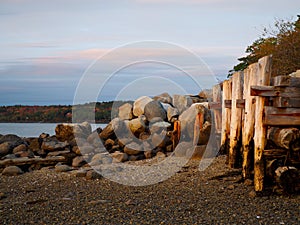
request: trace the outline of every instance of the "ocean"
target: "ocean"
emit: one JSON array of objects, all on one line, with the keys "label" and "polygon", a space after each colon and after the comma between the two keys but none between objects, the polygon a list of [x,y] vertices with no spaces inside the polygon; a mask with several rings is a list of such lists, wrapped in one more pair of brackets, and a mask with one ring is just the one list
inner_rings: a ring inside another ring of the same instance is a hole
[{"label": "ocean", "polygon": [[[21,137],[37,137],[42,133],[47,133],[51,135],[55,135],[55,128],[57,124],[55,123],[0,123],[0,134],[4,135],[7,134],[15,134]],[[94,130],[99,127],[103,128],[108,124],[91,124],[92,126],[92,130]]]}]

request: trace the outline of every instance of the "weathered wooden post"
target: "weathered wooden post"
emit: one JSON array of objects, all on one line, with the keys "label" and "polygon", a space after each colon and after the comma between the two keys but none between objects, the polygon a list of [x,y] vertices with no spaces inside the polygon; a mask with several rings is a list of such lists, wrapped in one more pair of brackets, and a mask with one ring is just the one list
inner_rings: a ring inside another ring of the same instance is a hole
[{"label": "weathered wooden post", "polygon": [[242,135],[243,158],[242,171],[244,179],[249,179],[251,172],[251,168],[253,168],[253,153],[254,155],[253,146],[254,129],[255,119],[255,97],[251,95],[251,85],[257,85],[257,71],[258,63],[254,63],[249,66],[244,72],[244,91],[243,96],[245,101],[244,118],[244,123]]},{"label": "weathered wooden post", "polygon": [[232,79],[232,92],[231,117],[230,134],[230,138],[229,159],[229,165],[231,168],[235,168],[239,166],[239,155],[238,155],[240,147],[241,141],[242,118],[242,108],[238,108],[237,105],[237,100],[242,99],[243,95],[243,72],[237,72],[233,74]]},{"label": "weathered wooden post", "polygon": [[229,108],[225,107],[225,101],[227,100],[231,100],[232,92],[232,79],[227,80],[223,81],[222,103],[221,108],[222,106],[222,117],[221,136],[221,144],[220,151],[222,154],[230,152],[229,151],[229,142],[230,132],[231,112],[231,108]]},{"label": "weathered wooden post", "polygon": [[[222,112],[221,108],[214,108],[213,111],[215,126],[216,133],[220,134],[222,129]],[[221,89],[221,84],[220,84],[213,86],[213,90],[212,88],[213,94],[213,102],[216,103],[221,103],[222,96]]]},{"label": "weathered wooden post", "polygon": [[[254,181],[255,191],[263,191],[264,185],[264,168],[263,153],[266,143],[267,128],[264,124],[264,108],[267,98],[259,96],[256,97],[255,118],[255,123],[254,146]],[[257,85],[269,85],[271,77],[271,56],[267,56],[262,58],[258,62],[258,70],[257,72],[259,77]]]}]

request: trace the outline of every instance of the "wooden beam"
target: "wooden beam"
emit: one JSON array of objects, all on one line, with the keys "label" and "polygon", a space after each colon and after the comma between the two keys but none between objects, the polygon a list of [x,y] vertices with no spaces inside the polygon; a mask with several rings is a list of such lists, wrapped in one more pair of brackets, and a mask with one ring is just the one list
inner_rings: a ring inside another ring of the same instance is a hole
[{"label": "wooden beam", "polygon": [[266,86],[251,86],[251,94],[252,96],[271,97],[292,97],[299,98],[300,96],[300,88],[298,87],[284,87]]},{"label": "wooden beam", "polygon": [[263,123],[266,125],[271,126],[300,126],[300,108],[278,108],[267,106],[264,109],[265,116],[264,119]]},{"label": "wooden beam", "polygon": [[232,101],[232,100],[227,99],[225,100],[224,101],[224,107],[227,108],[231,109]]},{"label": "wooden beam", "polygon": [[222,103],[220,102],[210,102],[209,104],[209,108],[212,109],[222,109]]},{"label": "wooden beam", "polygon": [[281,76],[277,76],[273,78],[273,86],[283,87],[287,86],[294,87],[300,87],[300,77]]},{"label": "wooden beam", "polygon": [[236,107],[239,108],[243,108],[241,109],[245,108],[245,99],[237,99],[236,102]]},{"label": "wooden beam", "polygon": [[300,98],[296,98],[282,97],[275,97],[271,100],[273,100],[273,105],[274,107],[283,108],[300,108]]},{"label": "wooden beam", "polygon": [[[267,129],[263,122],[264,122],[264,107],[267,99],[263,97],[257,97],[256,100],[255,114],[254,149],[254,181],[255,191],[259,192],[264,190],[264,166],[263,153],[266,143],[266,135]],[[262,58],[258,61],[258,69],[257,74],[259,78],[256,85],[269,85],[271,77],[271,62],[272,64],[271,56],[267,56]]]}]

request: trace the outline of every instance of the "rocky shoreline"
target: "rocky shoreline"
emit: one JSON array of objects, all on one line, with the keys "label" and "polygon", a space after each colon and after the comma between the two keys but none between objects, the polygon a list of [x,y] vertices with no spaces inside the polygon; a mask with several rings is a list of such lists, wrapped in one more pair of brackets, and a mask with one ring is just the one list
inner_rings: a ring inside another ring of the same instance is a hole
[{"label": "rocky shoreline", "polygon": [[[90,167],[96,167],[102,165],[108,165],[128,161],[134,161],[152,158],[156,156],[161,157],[173,156],[180,157],[202,157],[209,139],[211,128],[211,117],[206,98],[198,96],[185,96],[175,95],[172,97],[165,93],[152,98],[143,96],[136,100],[133,104],[127,103],[120,106],[118,110],[118,117],[114,118],[104,129],[98,128],[93,131],[90,124],[86,122],[78,124],[58,124],[55,129],[55,136],[43,133],[38,137],[22,138],[12,134],[6,135],[0,135],[0,172],[4,175],[17,175],[36,170],[49,166],[55,166],[56,171],[64,172],[72,170],[78,170],[79,176],[84,176],[85,173],[92,177],[97,177],[97,173],[90,175]],[[194,125],[196,120],[199,116],[203,118],[199,122],[198,137],[195,141],[195,130]],[[179,121],[181,125],[180,128],[176,125]]]}]

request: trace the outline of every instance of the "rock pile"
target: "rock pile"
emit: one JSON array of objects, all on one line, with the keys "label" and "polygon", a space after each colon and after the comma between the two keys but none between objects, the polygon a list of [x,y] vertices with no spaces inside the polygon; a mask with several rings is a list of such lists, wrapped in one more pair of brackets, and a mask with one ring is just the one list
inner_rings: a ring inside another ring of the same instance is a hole
[{"label": "rock pile", "polygon": [[142,159],[148,159],[157,155],[160,156],[173,154],[176,156],[195,156],[201,157],[210,136],[211,124],[211,117],[206,100],[198,96],[184,96],[174,95],[173,98],[166,93],[151,98],[147,96],[139,97],[133,104],[127,103],[119,107],[119,112],[118,117],[113,119],[103,130],[100,127],[93,132],[90,124],[86,122],[79,124],[58,124],[55,130],[56,135],[52,136],[43,133],[38,138],[22,138],[15,135],[6,135],[0,136],[0,171],[4,175],[17,175],[29,171],[40,169],[45,166],[52,166],[58,172],[63,172],[78,169],[78,176],[86,176],[87,179],[100,178],[88,169],[83,171],[82,169],[101,164],[108,164],[116,162],[134,161]]}]

